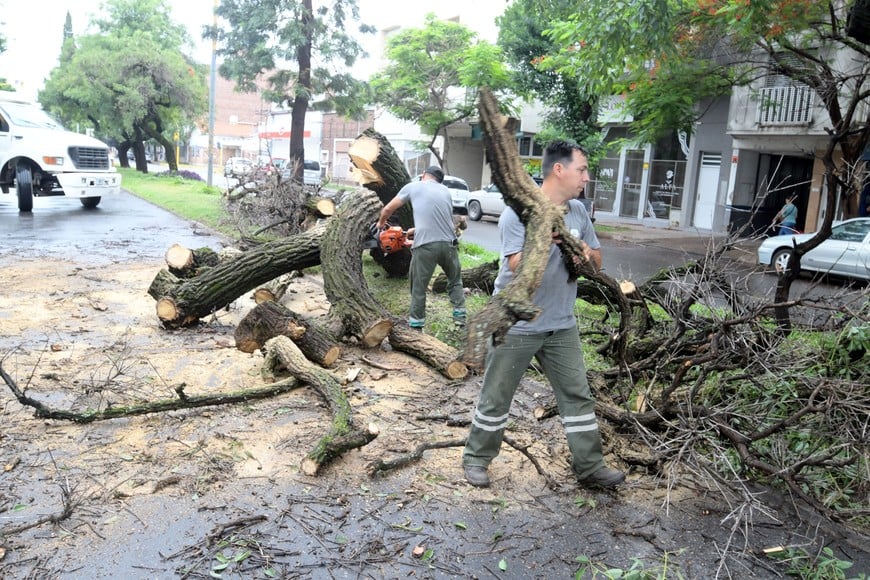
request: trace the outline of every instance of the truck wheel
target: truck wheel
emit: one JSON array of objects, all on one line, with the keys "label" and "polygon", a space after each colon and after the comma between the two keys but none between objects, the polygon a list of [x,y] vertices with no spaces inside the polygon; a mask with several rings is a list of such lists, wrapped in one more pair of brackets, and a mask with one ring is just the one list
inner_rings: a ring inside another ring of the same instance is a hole
[{"label": "truck wheel", "polygon": [[101,200],[101,196],[97,196],[91,197],[80,198],[80,201],[84,208],[91,209],[96,208],[99,204]]},{"label": "truck wheel", "polygon": [[16,168],[16,186],[18,198],[18,207],[20,212],[31,212],[33,205],[33,186],[31,169],[27,165],[19,164]]}]

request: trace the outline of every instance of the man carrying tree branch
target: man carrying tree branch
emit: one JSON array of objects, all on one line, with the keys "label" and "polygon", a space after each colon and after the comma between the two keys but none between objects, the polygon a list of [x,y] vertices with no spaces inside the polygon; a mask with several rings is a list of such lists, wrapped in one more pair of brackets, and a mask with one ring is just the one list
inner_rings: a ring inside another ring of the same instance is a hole
[{"label": "man carrying tree branch", "polygon": [[[554,391],[572,457],[571,466],[581,485],[612,487],[624,482],[624,473],[604,465],[601,441],[588,382],[574,310],[577,290],[575,281],[570,278],[559,248],[560,240],[554,237],[542,282],[532,300],[542,311],[534,320],[516,322],[508,332],[503,343],[487,353],[485,376],[463,456],[464,473],[468,482],[475,487],[488,487],[491,482],[486,468],[498,453],[509,418],[510,405],[517,388],[533,357],[537,359]],[[576,199],[589,181],[587,153],[577,144],[560,141],[547,146],[542,163],[544,179],[540,189],[546,198],[566,210],[565,221],[570,234],[579,240],[585,256],[598,269],[602,262],[600,244],[584,206]],[[505,288],[520,264],[525,236],[525,228],[514,211],[508,207],[502,214],[498,224],[502,241],[502,264],[495,283],[495,294]]]}]

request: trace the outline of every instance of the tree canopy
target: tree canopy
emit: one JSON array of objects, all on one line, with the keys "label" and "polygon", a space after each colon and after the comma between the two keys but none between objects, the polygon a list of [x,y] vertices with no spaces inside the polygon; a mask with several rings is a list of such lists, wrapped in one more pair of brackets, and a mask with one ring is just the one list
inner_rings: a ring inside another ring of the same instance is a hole
[{"label": "tree canopy", "polygon": [[[354,35],[352,24],[359,21],[359,12],[356,0],[339,0],[313,8],[312,0],[223,0],[216,10],[216,14],[225,20],[225,26],[211,27],[206,33],[218,43],[217,54],[226,57],[219,69],[221,75],[236,82],[241,90],[250,91],[260,88],[267,99],[291,107],[290,157],[297,170],[295,178],[301,182],[304,156],[303,136],[306,112],[310,106],[354,117],[361,116],[367,103],[366,85],[354,77],[351,70],[357,59],[365,55]],[[375,32],[371,26],[359,24],[356,29],[363,34]]]},{"label": "tree canopy", "polygon": [[39,97],[40,103],[67,123],[83,123],[93,127],[100,136],[118,141],[121,165],[126,164],[126,151],[132,146],[136,152],[137,168],[147,172],[142,142],[152,138],[163,146],[171,170],[178,170],[172,134],[191,124],[206,111],[206,72],[183,53],[191,44],[184,27],[171,21],[169,4],[164,0],[108,0],[103,6],[105,15],[94,22],[97,32],[93,34],[66,38],[59,66],[52,71]]},{"label": "tree canopy", "polygon": [[449,125],[472,116],[476,110],[476,89],[483,85],[496,90],[505,88],[508,83],[507,73],[501,63],[503,58],[498,48],[483,42],[477,42],[475,33],[459,23],[435,19],[435,14],[426,14],[423,28],[404,28],[388,40],[385,52],[387,66],[370,80],[374,99],[399,119],[417,123],[424,134],[432,136],[428,146],[443,167],[447,151],[439,151],[435,146],[436,141]]},{"label": "tree canopy", "polygon": [[513,73],[514,90],[528,98],[538,98],[547,108],[543,128],[536,136],[536,140],[571,139],[584,144],[587,148],[594,151],[600,138],[595,118],[596,95],[588,90],[581,75],[565,75],[551,69],[544,69],[538,65],[544,57],[558,53],[560,46],[544,33],[554,24],[569,17],[578,11],[578,2],[574,0],[556,0],[544,3],[539,0],[514,0],[497,20],[499,27],[498,42]]}]

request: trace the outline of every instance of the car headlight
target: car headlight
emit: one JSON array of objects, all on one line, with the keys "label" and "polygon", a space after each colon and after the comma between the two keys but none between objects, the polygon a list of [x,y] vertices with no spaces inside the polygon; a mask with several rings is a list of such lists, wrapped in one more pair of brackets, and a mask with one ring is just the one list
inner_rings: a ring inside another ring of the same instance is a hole
[{"label": "car headlight", "polygon": [[51,156],[43,156],[42,161],[47,165],[51,165],[62,166],[64,163],[64,157],[58,156],[57,157]]}]

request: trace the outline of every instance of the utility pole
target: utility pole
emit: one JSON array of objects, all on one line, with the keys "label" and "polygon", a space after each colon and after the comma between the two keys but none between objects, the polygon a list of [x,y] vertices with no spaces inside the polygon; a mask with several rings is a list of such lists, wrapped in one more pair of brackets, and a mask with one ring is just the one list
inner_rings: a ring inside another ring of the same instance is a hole
[{"label": "utility pole", "polygon": [[[210,79],[209,103],[208,140],[208,157],[207,186],[213,186],[214,159],[214,136],[215,114],[215,105],[216,63],[216,40],[213,35],[212,41],[211,54]],[[218,4],[218,0],[214,0],[213,9],[213,26],[216,33],[217,23],[217,16],[216,11]]]}]

